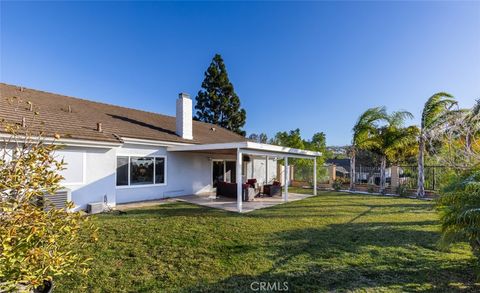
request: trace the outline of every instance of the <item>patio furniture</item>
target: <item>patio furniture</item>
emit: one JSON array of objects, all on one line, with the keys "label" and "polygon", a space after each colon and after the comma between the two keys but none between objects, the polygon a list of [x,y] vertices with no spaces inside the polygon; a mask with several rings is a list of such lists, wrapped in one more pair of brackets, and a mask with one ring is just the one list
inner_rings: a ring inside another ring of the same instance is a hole
[{"label": "patio furniture", "polygon": [[257,179],[253,178],[255,179],[249,179],[247,180],[247,184],[249,184],[251,188],[254,188],[255,194],[256,195],[260,194],[261,192],[261,188],[258,182],[257,183]]},{"label": "patio furniture", "polygon": [[[219,182],[217,184],[216,195],[218,196],[222,196],[230,198],[237,198],[237,183]],[[251,188],[249,184],[242,184],[242,201],[251,201],[253,200],[255,196],[255,192],[254,188]]]},{"label": "patio furniture", "polygon": [[275,181],[271,184],[267,184],[263,186],[263,194],[270,196],[281,196],[282,189],[281,184],[280,182],[276,181]]}]

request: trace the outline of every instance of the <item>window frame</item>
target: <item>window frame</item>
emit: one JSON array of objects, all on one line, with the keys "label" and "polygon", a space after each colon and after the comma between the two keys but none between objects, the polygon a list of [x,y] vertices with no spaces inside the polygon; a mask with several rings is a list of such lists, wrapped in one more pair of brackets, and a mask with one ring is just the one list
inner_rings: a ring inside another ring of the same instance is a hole
[{"label": "window frame", "polygon": [[[148,187],[167,186],[167,157],[166,155],[116,155],[115,160],[115,189],[120,189],[141,188]],[[154,165],[153,168],[153,181],[154,183],[142,184],[131,185],[131,157],[136,158],[153,158]],[[118,161],[118,157],[128,157],[128,175],[127,173],[128,181],[128,185],[117,185],[117,177]],[[155,163],[157,158],[164,158],[164,183],[155,183],[156,175],[156,165]]]}]

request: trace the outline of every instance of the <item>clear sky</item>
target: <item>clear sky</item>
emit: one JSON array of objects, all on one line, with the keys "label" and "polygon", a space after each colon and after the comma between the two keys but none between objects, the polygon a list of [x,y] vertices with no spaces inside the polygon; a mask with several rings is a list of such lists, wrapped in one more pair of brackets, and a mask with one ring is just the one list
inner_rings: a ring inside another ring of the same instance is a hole
[{"label": "clear sky", "polygon": [[350,143],[352,126],[362,111],[373,106],[385,105],[390,110],[407,109],[418,118],[425,100],[436,91],[446,91],[455,95],[463,107],[470,107],[480,96],[480,2],[407,2],[233,3],[96,2],[80,2],[70,3],[52,2],[34,3],[1,1],[1,81],[8,83],[166,114],[174,115],[176,94],[184,90],[194,97],[200,88],[204,72],[216,52],[223,56],[232,82],[247,113],[246,132],[266,132],[270,137],[278,131],[300,128],[304,137],[309,138],[314,132],[325,131],[329,146]]}]

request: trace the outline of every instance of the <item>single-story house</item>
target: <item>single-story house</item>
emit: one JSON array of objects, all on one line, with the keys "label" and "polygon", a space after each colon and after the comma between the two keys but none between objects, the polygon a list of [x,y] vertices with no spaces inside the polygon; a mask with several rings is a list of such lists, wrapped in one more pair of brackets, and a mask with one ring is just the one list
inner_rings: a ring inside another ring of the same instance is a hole
[{"label": "single-story house", "polygon": [[[112,206],[122,203],[151,200],[184,195],[190,195],[214,191],[218,181],[236,183],[238,210],[242,209],[242,186],[247,179],[254,178],[263,184],[270,183],[281,176],[287,184],[289,179],[288,158],[307,158],[314,159],[321,153],[309,151],[251,142],[244,137],[216,125],[192,120],[192,101],[187,94],[181,93],[176,100],[176,117],[169,116],[45,92],[2,83],[0,83],[0,118],[12,122],[25,124],[29,127],[43,131],[47,140],[52,140],[54,134],[59,134],[61,138],[53,142],[64,146],[56,155],[63,157],[67,165],[63,172],[64,180],[63,185],[72,191],[70,197],[78,209],[84,209],[88,203],[105,202]],[[33,107],[14,108],[7,100],[12,97],[31,102]],[[285,161],[284,173],[278,165],[277,158]],[[0,132],[0,141],[7,138],[9,134]],[[288,199],[288,183],[282,196]],[[33,111],[40,113],[35,120],[31,119]]]}]

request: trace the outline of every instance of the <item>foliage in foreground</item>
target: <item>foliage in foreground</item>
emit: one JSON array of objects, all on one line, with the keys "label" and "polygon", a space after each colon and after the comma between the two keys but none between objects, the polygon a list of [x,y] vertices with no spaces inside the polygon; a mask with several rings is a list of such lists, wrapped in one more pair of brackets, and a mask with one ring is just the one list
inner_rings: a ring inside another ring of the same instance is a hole
[{"label": "foliage in foreground", "polygon": [[440,212],[443,233],[442,242],[445,245],[449,245],[454,242],[459,240],[468,242],[477,258],[480,257],[480,167],[473,170],[465,172],[453,179],[449,186],[447,186],[438,201],[438,208]]},{"label": "foliage in foreground", "polygon": [[[58,172],[63,169],[64,162],[55,158],[54,153],[59,147],[53,144],[46,144],[40,135],[32,137],[25,125],[2,121],[1,125],[10,136],[5,140],[0,148],[0,291],[32,290],[43,285],[44,281],[51,281],[53,277],[81,270],[86,271],[87,259],[77,253],[81,228],[88,228],[85,224],[85,218],[78,213],[56,208],[43,199],[44,194],[54,194],[60,187],[60,183],[63,178]],[[15,100],[18,106],[23,106],[22,102]],[[34,112],[31,122],[37,116]]]}]

